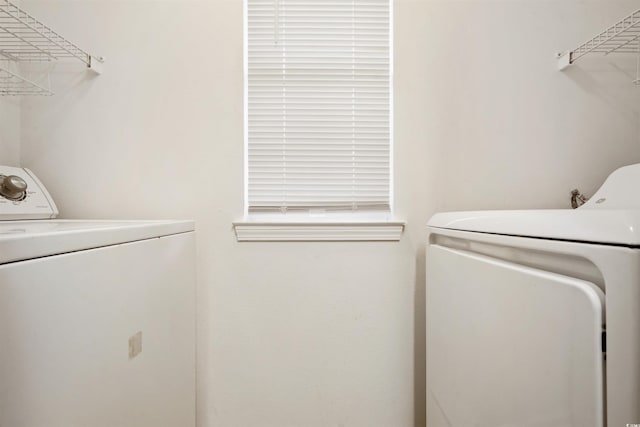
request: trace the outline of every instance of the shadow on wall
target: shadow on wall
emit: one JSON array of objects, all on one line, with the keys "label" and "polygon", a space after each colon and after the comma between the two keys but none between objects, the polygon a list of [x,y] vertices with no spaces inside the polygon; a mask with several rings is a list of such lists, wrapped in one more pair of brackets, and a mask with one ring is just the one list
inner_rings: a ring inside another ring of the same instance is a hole
[{"label": "shadow on wall", "polygon": [[637,95],[633,81],[637,79],[636,62],[631,58],[617,58],[614,62],[608,59],[604,61],[601,57],[586,58],[564,70],[563,73],[584,92],[592,95],[601,101],[631,124],[636,125],[640,112],[640,107],[637,102]]},{"label": "shadow on wall", "polygon": [[20,158],[20,120],[21,114],[20,110],[21,102],[21,97],[3,96],[0,99],[0,164],[11,166],[19,166]]}]

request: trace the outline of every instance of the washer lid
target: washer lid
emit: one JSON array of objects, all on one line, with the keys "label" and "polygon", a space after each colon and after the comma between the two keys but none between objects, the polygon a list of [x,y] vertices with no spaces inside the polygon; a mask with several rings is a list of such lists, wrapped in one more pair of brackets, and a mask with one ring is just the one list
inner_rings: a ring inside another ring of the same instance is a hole
[{"label": "washer lid", "polygon": [[479,211],[442,213],[434,215],[428,223],[429,227],[498,234],[610,244],[636,247],[640,245],[640,194],[637,190],[637,186],[640,181],[640,163],[620,168],[613,172],[590,200],[579,209],[499,211]]},{"label": "washer lid", "polygon": [[111,221],[89,220],[32,220],[30,221],[14,221],[0,222],[0,264],[77,251],[125,243],[186,232],[195,230],[193,221]]}]

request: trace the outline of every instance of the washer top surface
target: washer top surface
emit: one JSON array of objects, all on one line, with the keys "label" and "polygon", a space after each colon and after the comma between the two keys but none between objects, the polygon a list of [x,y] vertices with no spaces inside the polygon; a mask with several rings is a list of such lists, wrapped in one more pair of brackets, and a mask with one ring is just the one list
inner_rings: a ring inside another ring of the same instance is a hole
[{"label": "washer top surface", "polygon": [[640,247],[640,194],[637,190],[637,185],[640,181],[640,163],[618,169],[612,173],[601,187],[586,204],[577,209],[453,212],[435,214],[427,224],[433,229],[446,229],[507,235],[608,244],[635,247]]},{"label": "washer top surface", "polygon": [[27,220],[0,222],[0,264],[72,252],[176,234],[194,231],[194,221],[112,221],[90,220]]}]

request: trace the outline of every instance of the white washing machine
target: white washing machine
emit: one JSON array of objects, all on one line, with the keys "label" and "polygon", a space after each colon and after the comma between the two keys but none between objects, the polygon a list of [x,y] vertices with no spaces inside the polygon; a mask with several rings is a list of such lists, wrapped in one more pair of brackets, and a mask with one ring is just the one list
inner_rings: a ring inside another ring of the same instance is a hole
[{"label": "white washing machine", "polygon": [[575,210],[493,211],[439,213],[430,219],[427,255],[426,315],[427,319],[427,427],[482,426],[614,427],[640,424],[640,197],[636,187],[640,181],[640,164],[616,170],[585,205]]},{"label": "white washing machine", "polygon": [[43,186],[29,170],[0,166],[0,335],[0,427],[182,427],[195,425],[195,249],[194,223],[190,221],[92,221],[52,220],[58,214],[55,205]]}]

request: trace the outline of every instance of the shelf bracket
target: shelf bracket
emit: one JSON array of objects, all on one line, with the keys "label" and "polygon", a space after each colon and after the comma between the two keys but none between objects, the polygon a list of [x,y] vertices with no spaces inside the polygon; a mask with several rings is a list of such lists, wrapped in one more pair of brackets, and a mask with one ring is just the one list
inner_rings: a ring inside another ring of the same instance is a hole
[{"label": "shelf bracket", "polygon": [[88,68],[96,74],[98,75],[102,74],[104,67],[104,57],[99,57],[89,56],[89,61]]},{"label": "shelf bracket", "polygon": [[564,53],[559,53],[556,55],[558,63],[558,69],[560,70],[564,70],[572,64],[572,52],[566,52]]}]

